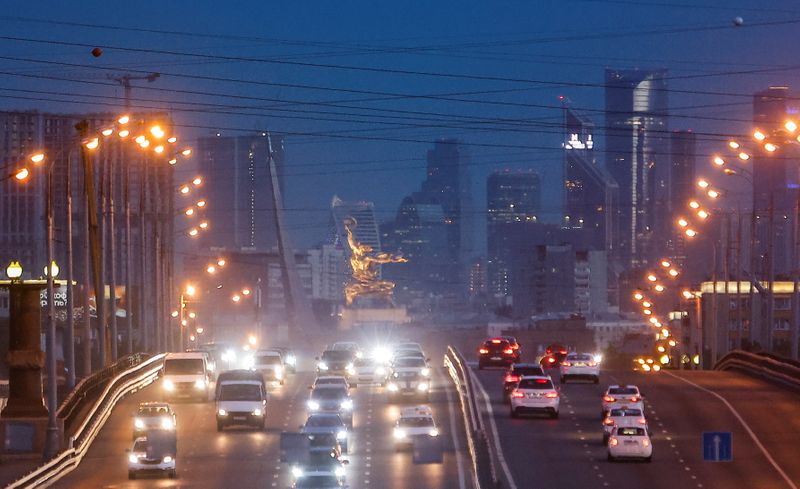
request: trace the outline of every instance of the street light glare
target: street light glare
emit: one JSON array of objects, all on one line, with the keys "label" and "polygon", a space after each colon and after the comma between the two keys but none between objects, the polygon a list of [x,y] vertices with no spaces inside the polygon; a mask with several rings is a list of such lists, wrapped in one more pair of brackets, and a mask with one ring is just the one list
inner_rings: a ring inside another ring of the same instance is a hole
[{"label": "street light glare", "polygon": [[685,232],[686,236],[690,237],[691,238],[696,236],[697,234],[698,233],[694,230],[692,229],[687,229]]},{"label": "street light glare", "polygon": [[30,157],[30,160],[35,164],[42,163],[40,162],[44,161],[45,157],[44,153],[36,153]]},{"label": "street light glare", "polygon": [[201,185],[203,181],[201,177],[197,176],[199,177],[195,177],[192,181],[192,184],[196,186]]},{"label": "street light glare", "polygon": [[649,274],[647,277],[648,280],[652,282],[656,282],[657,281],[657,277],[653,274]]},{"label": "street light glare", "polygon": [[707,194],[710,198],[714,199],[718,198],[720,194],[719,193],[718,191],[712,189],[707,192]]},{"label": "street light glare", "polygon": [[718,166],[722,166],[726,164],[725,163],[724,159],[718,156],[715,156],[713,160],[714,164]]},{"label": "street light glare", "polygon": [[787,131],[791,132],[795,132],[797,130],[798,126],[793,120],[789,120],[785,122],[784,127]]},{"label": "street light glare", "polygon": [[144,149],[148,148],[150,145],[150,141],[146,139],[144,139],[140,144],[139,142],[140,147]]},{"label": "street light glare", "polygon": [[102,129],[101,134],[106,137],[107,137],[112,135],[114,131],[113,128],[107,128],[103,130]]},{"label": "street light glare", "polygon": [[138,144],[142,144],[146,139],[147,138],[143,135],[139,135],[133,140]]},{"label": "street light glare", "polygon": [[187,156],[187,157],[191,155],[192,151],[190,148],[186,148],[188,149],[184,149],[181,153],[183,156]]},{"label": "street light glare", "polygon": [[130,132],[129,130],[125,129],[122,130],[118,132],[118,136],[121,138],[125,138],[129,136]]},{"label": "street light glare", "polygon": [[194,215],[195,211],[194,208],[189,208],[185,210],[185,214],[186,216],[190,216]]},{"label": "street light glare", "polygon": [[704,220],[708,218],[709,217],[709,213],[706,211],[702,209],[700,209],[697,213],[698,217],[699,217]]},{"label": "street light glare", "polygon": [[185,185],[180,188],[180,193],[185,195],[186,193],[187,195],[190,191],[190,189],[188,185]]},{"label": "street light glare", "polygon": [[634,299],[637,301],[641,301],[643,298],[643,294],[639,292],[636,292],[634,295]]},{"label": "street light glare", "polygon": [[98,138],[93,138],[85,142],[85,145],[87,149],[93,150],[99,147],[99,142]]},{"label": "street light glare", "polygon": [[731,149],[738,149],[740,148],[740,144],[738,142],[734,141],[730,141],[728,144]]},{"label": "street light glare", "polygon": [[668,273],[669,273],[669,275],[673,277],[677,277],[679,274],[679,272],[675,269],[670,269]]},{"label": "street light glare", "polygon": [[154,148],[154,151],[159,154],[164,152],[164,147],[163,145],[159,145]]},{"label": "street light glare", "polygon": [[130,117],[128,115],[124,115],[120,117],[117,122],[122,125],[126,124],[130,121]]},{"label": "street light glare", "polygon": [[173,136],[167,139],[168,144],[169,143],[173,143],[177,142],[177,137]]},{"label": "street light glare", "polygon": [[238,303],[241,299],[241,295],[240,297],[237,293],[236,295],[233,295],[232,298],[233,302],[234,302]]},{"label": "street light glare", "polygon": [[185,287],[185,295],[192,297],[196,294],[196,288],[194,285],[190,284]]},{"label": "street light glare", "polygon": [[765,140],[766,139],[766,135],[762,132],[759,130],[755,130],[753,134],[753,136],[756,140],[761,141]]},{"label": "street light glare", "polygon": [[193,228],[188,231],[189,236],[194,237],[198,235],[199,231],[197,228]]},{"label": "street light glare", "polygon": [[701,188],[706,188],[710,185],[708,181],[704,179],[700,179],[699,181],[698,179],[697,185]]},{"label": "street light glare", "polygon": [[741,160],[745,161],[750,159],[750,155],[746,153],[742,152],[741,151],[738,155],[738,156]]},{"label": "street light glare", "polygon": [[768,152],[773,152],[777,150],[778,149],[776,145],[772,143],[767,143],[764,145],[764,149]]},{"label": "street light glare", "polygon": [[216,267],[213,265],[209,265],[206,269],[207,273],[212,274],[216,272]]},{"label": "street light glare", "polygon": [[208,226],[208,222],[206,221],[204,221],[200,223],[199,226],[201,229],[206,229]]},{"label": "street light glare", "polygon": [[242,294],[246,296],[250,295],[251,291],[249,288],[245,288],[243,289],[242,290]]},{"label": "street light glare", "polygon": [[206,206],[206,202],[205,200],[201,200],[196,203],[197,207],[198,207],[202,208]]},{"label": "street light glare", "polygon": [[217,261],[217,265],[221,267],[226,265],[226,260],[224,259],[218,259]]},{"label": "street light glare", "polygon": [[665,289],[664,285],[658,284],[653,288],[658,292],[663,292]]},{"label": "street light glare", "polygon": [[160,139],[164,137],[165,133],[163,129],[158,125],[154,125],[156,126],[151,127],[149,131],[156,139]]},{"label": "street light glare", "polygon": [[680,227],[687,227],[689,223],[688,222],[686,219],[681,218],[677,221]]},{"label": "street light glare", "polygon": [[18,180],[19,181],[23,181],[28,178],[29,174],[30,174],[28,169],[27,168],[23,168],[19,170],[14,174],[14,178]]},{"label": "street light glare", "polygon": [[695,201],[690,201],[689,203],[689,207],[693,209],[698,209],[700,206],[699,202]]},{"label": "street light glare", "polygon": [[668,260],[662,260],[661,263],[662,267],[667,268],[668,268],[672,265],[671,264]]},{"label": "street light glare", "polygon": [[168,163],[171,165],[175,165],[177,163],[177,159],[175,158],[173,158],[168,161]]}]

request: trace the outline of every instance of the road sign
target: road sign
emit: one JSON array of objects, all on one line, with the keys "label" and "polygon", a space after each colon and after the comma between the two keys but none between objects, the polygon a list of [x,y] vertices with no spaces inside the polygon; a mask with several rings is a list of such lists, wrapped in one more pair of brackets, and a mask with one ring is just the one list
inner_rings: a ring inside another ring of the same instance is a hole
[{"label": "road sign", "polygon": [[703,458],[705,461],[718,462],[729,462],[733,460],[732,432],[703,432]]}]

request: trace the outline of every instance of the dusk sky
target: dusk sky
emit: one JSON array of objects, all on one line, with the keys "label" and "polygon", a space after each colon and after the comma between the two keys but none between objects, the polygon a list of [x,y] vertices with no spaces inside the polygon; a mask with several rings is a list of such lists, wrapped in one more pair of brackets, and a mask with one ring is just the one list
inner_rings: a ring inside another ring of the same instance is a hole
[{"label": "dusk sky", "polygon": [[[1,108],[65,112],[122,110],[122,90],[105,76],[114,73],[161,72],[156,83],[136,82],[134,107],[171,110],[183,140],[218,132],[229,135],[263,129],[287,134],[288,215],[297,245],[308,246],[325,238],[331,196],[374,201],[381,220],[393,216],[402,197],[417,189],[425,174],[425,152],[438,137],[457,137],[471,146],[476,224],[484,223],[486,175],[497,168],[533,168],[544,180],[543,212],[552,220],[560,209],[561,141],[559,94],[598,125],[599,159],[602,163],[603,68],[668,68],[670,128],[698,131],[700,174],[725,134],[738,134],[749,128],[752,92],[774,85],[800,86],[795,59],[800,7],[794,0],[741,1],[691,1],[584,0],[479,2],[468,0],[456,2],[210,2],[206,1],[136,2],[4,2],[0,40]],[[89,51],[100,46],[105,54],[95,59]],[[731,21],[739,15],[745,22],[739,28]]]}]

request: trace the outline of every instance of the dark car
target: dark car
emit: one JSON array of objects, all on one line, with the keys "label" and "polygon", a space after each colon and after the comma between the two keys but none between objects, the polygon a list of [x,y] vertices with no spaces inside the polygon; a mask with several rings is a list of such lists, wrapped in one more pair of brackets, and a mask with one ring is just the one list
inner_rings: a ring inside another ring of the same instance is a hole
[{"label": "dark car", "polygon": [[317,365],[317,373],[321,375],[339,375],[347,377],[353,372],[355,355],[352,351],[346,350],[326,350],[318,360]]},{"label": "dark car", "polygon": [[566,356],[568,352],[567,348],[559,344],[551,344],[545,348],[545,354],[540,361],[541,366],[544,368],[558,368]]},{"label": "dark car", "polygon": [[519,350],[514,350],[508,341],[500,338],[493,338],[485,341],[478,351],[479,357],[478,368],[481,369],[487,366],[493,365],[506,367],[518,362],[520,358],[520,354]]},{"label": "dark car", "polygon": [[547,375],[541,365],[534,363],[519,363],[510,366],[505,375],[503,380],[504,384],[503,392],[504,400],[508,400],[511,391],[515,389],[517,384],[522,376],[539,376],[546,377]]}]

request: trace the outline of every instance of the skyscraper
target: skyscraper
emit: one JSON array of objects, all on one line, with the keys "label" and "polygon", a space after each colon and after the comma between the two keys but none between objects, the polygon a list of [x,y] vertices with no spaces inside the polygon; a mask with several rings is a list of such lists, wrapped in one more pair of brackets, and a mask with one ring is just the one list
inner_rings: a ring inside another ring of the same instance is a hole
[{"label": "skyscraper", "polygon": [[274,216],[274,203],[269,170],[270,150],[275,160],[281,194],[284,195],[284,180],[282,176],[285,158],[283,137],[263,132],[254,135],[238,136],[214,136],[199,138],[197,142],[198,168],[205,179],[205,194],[209,201],[207,215],[213,226],[212,232],[202,239],[202,245],[232,249],[253,249],[267,251],[277,246],[277,226]]},{"label": "skyscraper", "polygon": [[673,216],[677,216],[686,211],[687,204],[694,196],[696,185],[696,172],[695,168],[696,160],[696,134],[690,130],[676,130],[671,133],[670,156],[671,160],[668,185],[669,191],[669,199],[666,212],[662,213],[661,220],[662,228],[661,233],[666,239],[668,254],[675,257],[685,257],[685,236],[680,230],[676,230]]},{"label": "skyscraper", "polygon": [[[340,245],[347,251],[348,247],[345,226],[346,219],[355,219],[356,227],[352,230],[354,238],[357,242],[371,246],[374,252],[381,252],[382,248],[377,220],[375,216],[374,203],[365,201],[357,201],[349,202],[345,201],[334,195],[331,206],[331,224],[334,236],[333,244]],[[349,256],[349,251],[345,254]]]},{"label": "skyscraper", "polygon": [[606,169],[597,164],[595,157],[594,125],[589,121],[565,105],[564,110],[564,225],[570,228],[584,230],[586,243],[590,248],[613,253],[617,245],[615,238],[613,220],[618,202],[619,187]]},{"label": "skyscraper", "polygon": [[518,256],[514,251],[523,246],[530,244],[527,237],[536,224],[540,206],[541,192],[539,175],[529,171],[512,171],[507,170],[494,172],[487,178],[487,245],[488,257],[487,264],[489,293],[496,297],[513,295],[512,291],[517,275],[516,265]]},{"label": "skyscraper", "polygon": [[666,70],[619,70],[607,69],[605,91],[606,131],[606,167],[619,186],[618,226],[619,224],[618,245],[615,255],[624,267],[646,262],[656,252],[653,245],[656,220],[656,183],[661,172],[667,171],[666,152],[668,141],[666,133],[668,127]]}]

